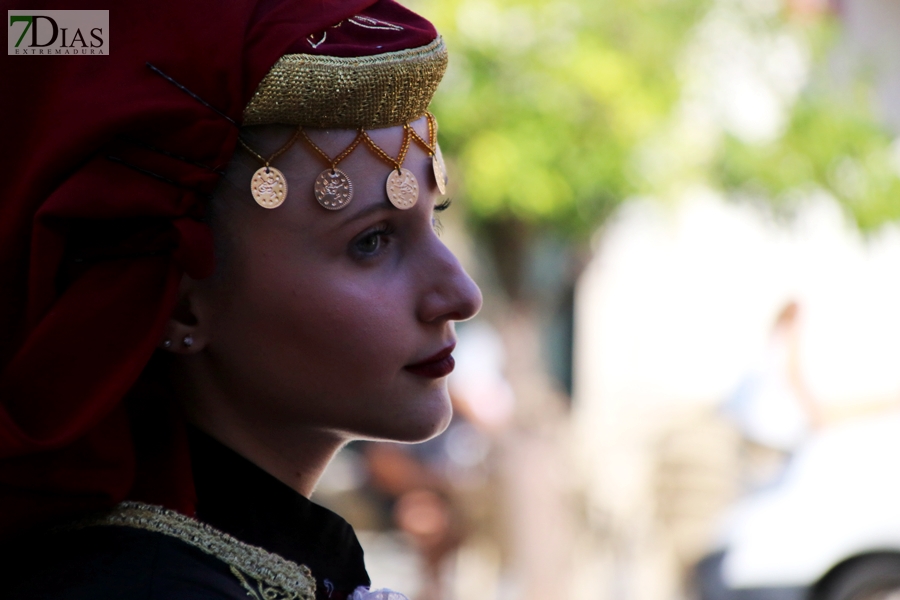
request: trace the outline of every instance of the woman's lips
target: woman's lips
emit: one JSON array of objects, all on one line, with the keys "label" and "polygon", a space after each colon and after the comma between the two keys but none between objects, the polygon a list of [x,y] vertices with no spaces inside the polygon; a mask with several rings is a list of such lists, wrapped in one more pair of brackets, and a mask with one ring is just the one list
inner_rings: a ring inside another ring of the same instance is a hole
[{"label": "woman's lips", "polygon": [[452,372],[455,366],[455,361],[452,355],[456,343],[454,343],[428,358],[418,363],[405,366],[404,369],[418,376],[435,379],[447,376]]}]

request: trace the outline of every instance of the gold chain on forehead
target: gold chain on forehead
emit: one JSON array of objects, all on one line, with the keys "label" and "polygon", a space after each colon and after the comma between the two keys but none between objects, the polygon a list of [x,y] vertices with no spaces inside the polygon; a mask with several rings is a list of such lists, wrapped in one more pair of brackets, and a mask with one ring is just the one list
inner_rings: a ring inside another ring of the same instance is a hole
[{"label": "gold chain on forehead", "polygon": [[298,126],[292,137],[278,150],[267,159],[250,147],[243,138],[238,138],[242,147],[265,165],[255,172],[251,180],[251,194],[261,207],[272,209],[281,205],[287,197],[287,181],[283,173],[269,164],[290,148],[301,136],[308,144],[330,167],[319,174],[314,183],[314,195],[321,206],[329,210],[340,210],[349,204],[353,196],[353,185],[348,175],[336,167],[363,143],[377,156],[392,166],[385,185],[388,198],[395,207],[403,210],[412,208],[418,200],[419,185],[414,173],[402,167],[413,140],[421,145],[432,159],[433,173],[440,194],[446,194],[447,177],[446,171],[437,141],[437,127],[435,118],[430,112],[426,112],[428,127],[429,141],[425,141],[409,123],[403,125],[403,138],[397,158],[392,157],[373,141],[365,129],[360,128],[354,140],[333,159],[312,140],[302,126]]},{"label": "gold chain on forehead", "polygon": [[427,142],[421,138],[414,128],[408,124],[405,126],[409,131],[415,140],[423,146],[427,151],[432,159],[432,167],[438,189],[441,195],[445,195],[447,191],[448,178],[446,168],[437,141],[437,125],[435,117],[430,112],[426,112],[429,137],[429,141]]}]

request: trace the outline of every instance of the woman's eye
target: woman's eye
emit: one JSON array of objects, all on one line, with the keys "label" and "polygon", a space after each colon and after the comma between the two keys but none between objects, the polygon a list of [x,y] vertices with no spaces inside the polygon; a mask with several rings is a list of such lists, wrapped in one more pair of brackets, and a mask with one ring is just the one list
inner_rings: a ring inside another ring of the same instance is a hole
[{"label": "woman's eye", "polygon": [[381,245],[381,232],[375,232],[367,235],[357,242],[356,247],[360,252],[368,254],[374,253]]},{"label": "woman's eye", "polygon": [[393,231],[389,227],[385,226],[368,232],[364,234],[353,243],[352,247],[353,253],[359,256],[369,257],[378,254],[387,242],[390,235]]},{"label": "woman's eye", "polygon": [[453,199],[447,198],[435,205],[433,210],[434,210],[432,218],[432,227],[439,236],[443,232],[443,227],[438,215],[450,207]]}]

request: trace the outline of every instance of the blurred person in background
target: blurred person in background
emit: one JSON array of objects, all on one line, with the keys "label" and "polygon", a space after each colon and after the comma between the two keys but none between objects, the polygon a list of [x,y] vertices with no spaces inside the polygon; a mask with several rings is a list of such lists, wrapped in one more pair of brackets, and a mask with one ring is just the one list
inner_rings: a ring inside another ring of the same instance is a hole
[{"label": "blurred person in background", "polygon": [[773,324],[767,345],[758,363],[744,378],[733,395],[725,402],[724,411],[738,429],[744,440],[742,451],[742,478],[747,489],[751,490],[769,483],[781,470],[786,460],[823,422],[821,408],[811,393],[803,377],[800,352],[801,308],[798,302],[791,300],[781,308]]},{"label": "blurred person in background", "polygon": [[371,592],[360,544],[345,520],[308,500],[330,458],[351,439],[422,441],[442,432],[452,417],[446,377],[453,369],[454,322],[471,318],[481,307],[481,293],[434,231],[446,177],[437,151],[436,124],[426,109],[448,60],[442,40],[429,22],[390,0],[358,0],[338,3],[252,2],[157,3],[151,12],[123,6],[109,12],[110,30],[124,42],[104,57],[18,59],[8,76],[41,83],[3,97],[6,114],[18,116],[8,132],[22,144],[4,163],[0,241],[2,321],[0,387],[0,543],[3,549],[4,598],[31,599],[204,598],[403,599],[397,592]]}]

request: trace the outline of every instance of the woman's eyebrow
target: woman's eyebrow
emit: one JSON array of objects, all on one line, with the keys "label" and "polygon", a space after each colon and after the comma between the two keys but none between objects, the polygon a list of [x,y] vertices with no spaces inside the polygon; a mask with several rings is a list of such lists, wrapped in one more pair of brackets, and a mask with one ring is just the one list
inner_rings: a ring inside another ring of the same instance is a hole
[{"label": "woman's eyebrow", "polygon": [[382,211],[388,211],[397,210],[386,200],[383,201],[375,202],[341,220],[335,228],[341,228],[354,222],[365,218],[374,213]]}]

